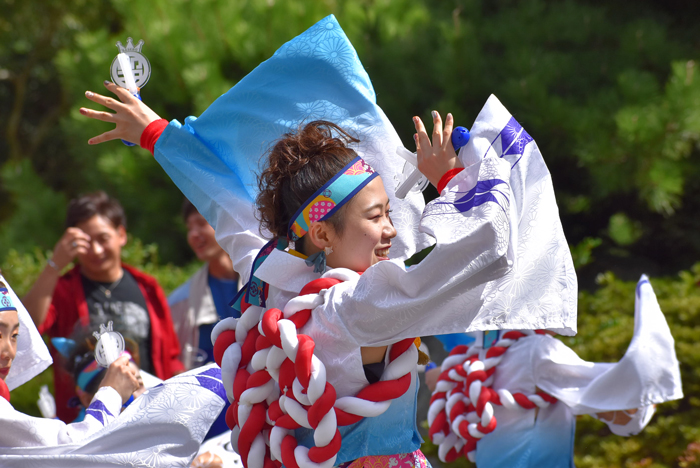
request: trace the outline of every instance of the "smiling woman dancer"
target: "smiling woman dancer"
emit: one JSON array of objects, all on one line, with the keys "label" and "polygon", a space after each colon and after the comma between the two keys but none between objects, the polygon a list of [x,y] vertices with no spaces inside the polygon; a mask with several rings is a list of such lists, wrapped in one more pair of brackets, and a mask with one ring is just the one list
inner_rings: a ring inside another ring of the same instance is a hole
[{"label": "smiling woman dancer", "polygon": [[[369,79],[335,19],[328,17],[285,46],[211,106],[199,119],[189,118],[184,125],[164,122],[148,107],[111,83],[106,85],[122,102],[89,92],[85,96],[117,113],[80,109],[85,116],[117,124],[115,129],[90,140],[91,145],[118,138],[142,142],[216,230],[218,240],[231,256],[235,270],[250,279],[238,302],[243,312],[241,319],[223,319],[211,336],[231,405],[227,419],[234,428],[232,439],[247,468],[300,467],[426,465],[415,424],[418,352],[413,337],[485,328],[557,328],[570,334],[575,327],[575,278],[556,210],[550,177],[531,138],[494,99],[480,115],[474,128],[485,148],[471,144],[465,170],[451,147],[452,115],[445,121],[434,111],[432,139],[419,119],[415,119],[418,166],[442,195],[424,208],[418,193],[401,202],[390,189],[401,170],[394,153],[399,138],[375,102]],[[511,302],[507,314],[497,304],[501,292],[511,287],[495,283],[518,268],[515,261],[522,253],[545,260],[532,270],[539,285],[526,300]],[[423,234],[433,237],[437,246],[419,265],[407,269],[400,259],[425,245]],[[266,143],[271,146],[255,191],[251,174]],[[555,312],[531,304],[544,298],[558,307]],[[546,245],[530,246],[529,238],[546,239]]]}]

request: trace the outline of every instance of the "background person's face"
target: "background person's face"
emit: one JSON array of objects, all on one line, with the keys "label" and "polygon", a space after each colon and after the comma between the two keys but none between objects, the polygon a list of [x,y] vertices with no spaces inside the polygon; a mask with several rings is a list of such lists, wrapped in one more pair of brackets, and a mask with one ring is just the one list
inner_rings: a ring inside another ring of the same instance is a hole
[{"label": "background person's face", "polygon": [[19,334],[19,320],[17,311],[8,311],[0,312],[0,379],[5,380],[10,371],[11,366],[17,351],[17,342]]},{"label": "background person's face", "polygon": [[96,215],[85,221],[78,223],[76,227],[80,229],[88,235],[90,239],[90,247],[87,253],[78,255],[78,260],[85,274],[90,278],[98,279],[106,273],[121,267],[121,249],[126,243],[127,238],[125,230],[123,226],[115,228],[108,219],[100,215]]},{"label": "background person's face", "polygon": [[217,257],[222,254],[223,250],[217,242],[215,236],[215,231],[200,213],[195,212],[189,215],[186,222],[187,228],[187,241],[199,260],[207,262]]}]

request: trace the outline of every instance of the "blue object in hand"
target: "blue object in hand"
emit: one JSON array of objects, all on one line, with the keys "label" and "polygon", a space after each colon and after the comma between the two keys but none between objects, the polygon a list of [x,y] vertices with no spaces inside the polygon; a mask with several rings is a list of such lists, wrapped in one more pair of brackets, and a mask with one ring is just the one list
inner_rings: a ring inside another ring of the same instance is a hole
[{"label": "blue object in hand", "polygon": [[453,130],[451,138],[452,144],[455,151],[457,151],[464,146],[469,142],[470,136],[469,130],[462,126],[458,126]]},{"label": "blue object in hand", "polygon": [[[129,398],[122,406],[122,408],[126,408],[134,401],[134,397],[132,393]],[[127,143],[126,141],[125,143]]]},{"label": "blue object in hand", "polygon": [[[122,139],[121,141],[122,141],[124,145],[132,147],[137,145],[136,144]],[[139,92],[133,94],[133,95],[140,100],[142,100]],[[454,131],[453,134],[454,136]],[[454,139],[453,140],[454,142]]]}]

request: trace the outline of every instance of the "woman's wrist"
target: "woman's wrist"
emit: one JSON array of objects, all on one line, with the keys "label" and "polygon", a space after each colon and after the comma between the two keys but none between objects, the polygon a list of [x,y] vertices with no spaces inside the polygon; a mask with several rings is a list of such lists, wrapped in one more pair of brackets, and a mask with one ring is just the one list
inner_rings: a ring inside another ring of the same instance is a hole
[{"label": "woman's wrist", "polygon": [[463,167],[457,167],[447,171],[441,178],[437,186],[438,193],[442,193],[442,192],[452,178],[464,169]]},{"label": "woman's wrist", "polygon": [[159,138],[169,123],[166,119],[153,120],[150,124],[149,123],[142,133],[140,140],[140,146],[153,154],[155,146]]}]

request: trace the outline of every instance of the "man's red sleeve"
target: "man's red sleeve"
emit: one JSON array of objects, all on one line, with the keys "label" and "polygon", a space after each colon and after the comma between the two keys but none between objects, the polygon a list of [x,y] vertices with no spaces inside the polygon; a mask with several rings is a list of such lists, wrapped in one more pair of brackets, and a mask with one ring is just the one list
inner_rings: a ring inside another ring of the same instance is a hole
[{"label": "man's red sleeve", "polygon": [[[69,307],[65,304],[69,304],[71,299],[71,295],[67,289],[66,279],[62,276],[57,282],[53,292],[51,301],[46,315],[42,323],[36,325],[40,334],[47,334],[52,335],[51,331],[56,323],[57,317],[57,307],[63,310]],[[62,303],[64,306],[61,308]]]}]

